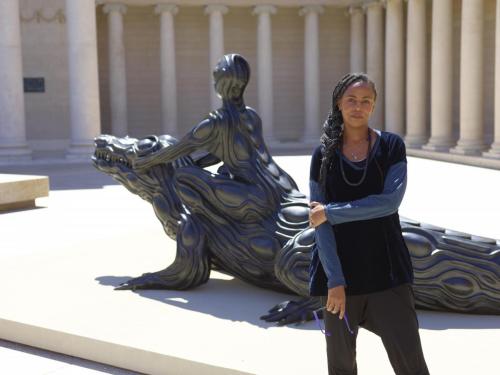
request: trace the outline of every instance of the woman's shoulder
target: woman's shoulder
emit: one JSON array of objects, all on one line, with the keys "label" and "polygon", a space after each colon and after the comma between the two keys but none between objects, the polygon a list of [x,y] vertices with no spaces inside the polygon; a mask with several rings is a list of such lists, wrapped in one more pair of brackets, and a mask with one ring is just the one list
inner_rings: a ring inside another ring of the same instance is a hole
[{"label": "woman's shoulder", "polygon": [[383,144],[383,148],[388,156],[390,165],[398,161],[406,161],[406,147],[403,138],[398,134],[386,131],[381,131],[380,139]]},{"label": "woman's shoulder", "polygon": [[323,155],[322,150],[322,146],[320,145],[314,149],[311,157],[310,174],[310,179],[316,181],[320,180],[319,179],[319,173],[321,166],[322,159]]},{"label": "woman's shoulder", "polygon": [[376,130],[383,141],[392,144],[404,144],[404,142],[403,138],[399,135],[395,133],[387,131],[384,131]]},{"label": "woman's shoulder", "polygon": [[319,145],[315,147],[312,154],[312,158],[322,157],[322,152],[323,146],[321,145]]}]

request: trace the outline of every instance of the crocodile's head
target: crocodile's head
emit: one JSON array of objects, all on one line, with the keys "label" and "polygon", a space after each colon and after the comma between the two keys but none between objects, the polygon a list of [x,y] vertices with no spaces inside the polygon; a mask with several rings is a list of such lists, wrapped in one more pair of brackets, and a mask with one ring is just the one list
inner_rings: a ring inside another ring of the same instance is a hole
[{"label": "crocodile's head", "polygon": [[151,203],[169,236],[175,235],[176,224],[179,219],[179,215],[182,210],[182,205],[176,193],[173,185],[175,169],[180,166],[188,164],[189,160],[177,161],[173,163],[159,163],[149,168],[133,169],[133,161],[156,152],[178,142],[175,138],[167,135],[158,136],[150,136],[140,139],[127,137],[121,138],[110,135],[99,135],[95,140],[95,150],[92,160],[95,167],[100,171],[109,175],[119,182],[131,192],[138,195],[143,199]]},{"label": "crocodile's head", "polygon": [[150,136],[140,139],[132,138],[128,137],[120,138],[110,135],[99,135],[95,140],[95,150],[92,160],[95,167],[99,170],[111,176],[122,184],[133,193],[139,195],[150,202],[148,195],[152,194],[158,184],[159,175],[166,174],[171,176],[173,165],[163,163],[153,167],[140,170],[133,169],[133,161],[139,158],[149,155],[173,144],[177,143],[176,139],[167,135],[159,136]]}]

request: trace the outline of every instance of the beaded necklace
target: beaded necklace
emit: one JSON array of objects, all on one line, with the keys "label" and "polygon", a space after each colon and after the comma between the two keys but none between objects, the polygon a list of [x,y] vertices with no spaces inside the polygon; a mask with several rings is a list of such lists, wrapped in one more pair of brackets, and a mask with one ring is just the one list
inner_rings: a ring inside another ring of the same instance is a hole
[{"label": "beaded necklace", "polygon": [[365,162],[365,164],[363,168],[363,173],[361,179],[357,182],[352,182],[348,180],[345,174],[344,168],[343,163],[344,165],[343,156],[343,142],[340,143],[340,166],[341,174],[343,179],[346,184],[352,187],[356,187],[362,184],[366,178],[369,161],[369,156],[371,148],[371,133],[369,128],[368,130],[368,147]]}]

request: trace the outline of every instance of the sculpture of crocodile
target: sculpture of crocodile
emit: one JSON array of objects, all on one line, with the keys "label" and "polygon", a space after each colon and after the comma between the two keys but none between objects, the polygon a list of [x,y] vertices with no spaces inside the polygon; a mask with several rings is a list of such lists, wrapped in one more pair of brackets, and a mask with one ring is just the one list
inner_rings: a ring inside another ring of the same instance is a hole
[{"label": "sculpture of crocodile", "polygon": [[[210,114],[179,141],[169,135],[151,136],[141,139],[103,135],[96,138],[93,162],[96,168],[116,179],[130,191],[151,203],[167,234],[177,241],[177,253],[173,264],[158,272],[144,274],[121,285],[116,289],[190,289],[208,281],[211,268],[216,268],[257,286],[302,296],[298,301],[288,301],[275,306],[263,319],[281,324],[311,319],[313,310],[319,307],[319,300],[308,296],[308,270],[314,239],[314,229],[308,227],[308,202],[291,177],[274,162],[263,140],[260,119],[254,110],[244,105],[243,93],[250,76],[249,65],[240,55],[225,55],[214,70],[215,88],[223,101],[222,107]],[[500,247],[496,240],[477,237],[401,218],[402,231],[412,257],[415,276],[414,290],[417,308],[473,313],[500,314]],[[206,167],[220,163],[217,173],[209,172]]]}]

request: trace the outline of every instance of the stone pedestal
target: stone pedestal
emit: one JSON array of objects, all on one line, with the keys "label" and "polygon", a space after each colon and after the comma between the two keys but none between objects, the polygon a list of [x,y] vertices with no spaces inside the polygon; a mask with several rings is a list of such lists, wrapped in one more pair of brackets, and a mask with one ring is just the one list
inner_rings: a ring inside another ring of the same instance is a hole
[{"label": "stone pedestal", "polygon": [[7,211],[31,208],[35,208],[35,202],[36,198],[45,197],[49,195],[49,178],[45,176],[17,175],[18,174],[0,174],[0,213],[3,211]]}]

